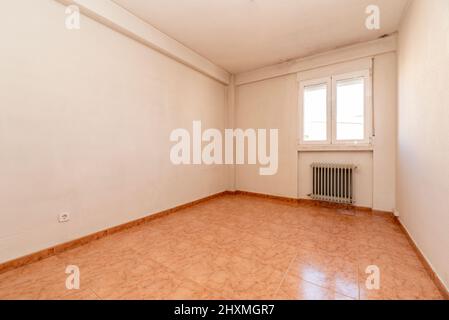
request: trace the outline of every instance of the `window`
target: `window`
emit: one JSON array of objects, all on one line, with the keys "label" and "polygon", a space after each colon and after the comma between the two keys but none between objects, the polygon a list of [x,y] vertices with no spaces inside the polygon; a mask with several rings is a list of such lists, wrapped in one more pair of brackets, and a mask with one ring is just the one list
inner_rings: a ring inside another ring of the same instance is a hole
[{"label": "window", "polygon": [[330,142],[329,137],[331,129],[330,122],[331,111],[329,107],[331,99],[330,89],[331,79],[326,78],[302,82],[301,90],[302,102],[302,117],[303,121],[301,137],[302,137],[301,142],[305,144],[329,144]]},{"label": "window", "polygon": [[338,80],[336,84],[336,140],[364,140],[364,82],[363,78],[354,78],[356,79]]},{"label": "window", "polygon": [[317,85],[308,86],[304,88],[304,141],[327,141],[327,84],[319,84]]},{"label": "window", "polygon": [[327,145],[336,144],[369,144],[370,140],[370,80],[368,71],[335,76],[322,79],[301,82],[300,89],[301,122],[300,143],[305,144]]}]

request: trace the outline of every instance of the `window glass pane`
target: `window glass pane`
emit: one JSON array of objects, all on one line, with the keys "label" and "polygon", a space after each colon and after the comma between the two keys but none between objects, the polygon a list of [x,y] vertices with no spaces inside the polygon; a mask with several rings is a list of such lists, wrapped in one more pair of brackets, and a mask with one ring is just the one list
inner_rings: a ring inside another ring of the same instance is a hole
[{"label": "window glass pane", "polygon": [[337,81],[336,88],[337,99],[336,104],[337,116],[336,139],[339,140],[364,140],[364,78],[357,78],[355,79],[342,80]]},{"label": "window glass pane", "polygon": [[321,85],[308,86],[304,88],[304,95],[303,112],[304,122],[303,141],[327,141],[327,84],[319,84]]}]

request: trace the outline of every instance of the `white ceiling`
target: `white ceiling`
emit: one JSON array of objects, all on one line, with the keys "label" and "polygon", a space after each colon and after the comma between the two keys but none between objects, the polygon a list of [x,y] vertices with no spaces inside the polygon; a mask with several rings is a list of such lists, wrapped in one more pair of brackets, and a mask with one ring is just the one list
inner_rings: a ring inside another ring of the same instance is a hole
[{"label": "white ceiling", "polygon": [[[158,29],[232,73],[238,73],[336,48],[347,45],[375,39],[382,35],[397,31],[401,16],[408,0],[112,0]],[[379,5],[381,12],[381,30],[370,31],[365,27],[366,7],[372,4]]]}]

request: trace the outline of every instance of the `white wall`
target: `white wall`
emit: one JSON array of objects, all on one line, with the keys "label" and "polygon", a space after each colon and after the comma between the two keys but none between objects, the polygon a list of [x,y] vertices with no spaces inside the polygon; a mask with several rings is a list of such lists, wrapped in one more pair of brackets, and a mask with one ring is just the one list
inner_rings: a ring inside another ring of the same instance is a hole
[{"label": "white wall", "polygon": [[[289,197],[307,198],[311,190],[310,163],[322,161],[335,161],[353,163],[359,166],[355,179],[355,189],[356,205],[373,208],[379,210],[393,212],[395,207],[395,166],[396,106],[397,102],[396,89],[397,75],[396,52],[375,55],[373,67],[375,132],[374,151],[370,152],[297,152],[298,129],[298,95],[299,85],[295,74],[290,74],[269,79],[238,85],[236,92],[236,119],[237,127],[244,128],[279,128],[279,173],[274,176],[259,176],[257,166],[237,166],[236,175],[236,189]],[[330,54],[327,61],[334,61],[334,54]],[[321,65],[327,66],[326,60],[322,60]]]},{"label": "white wall", "polygon": [[[180,127],[191,128],[192,120],[202,120],[205,127],[224,128],[226,113],[226,90],[225,86],[86,17],[82,17],[80,30],[66,31],[64,6],[52,0],[16,0],[3,2],[0,14],[0,235],[0,263],[18,257],[162,210],[226,190],[227,184],[225,167],[207,166],[173,166],[169,158],[171,130]],[[57,224],[58,213],[71,212],[71,221],[66,224]]]},{"label": "white wall", "polygon": [[397,114],[397,53],[390,53],[376,56],[374,60],[373,77],[374,99],[374,127],[375,131],[373,159],[373,208],[379,210],[394,212],[396,205],[396,156]]},{"label": "white wall", "polygon": [[259,170],[260,165],[236,165],[236,190],[246,191],[297,198],[297,167],[296,136],[292,133],[296,132],[297,104],[296,75],[289,75],[244,85],[237,87],[236,92],[236,104],[235,119],[236,127],[244,129],[250,128],[259,129],[279,129],[279,162],[277,175],[261,176]]},{"label": "white wall", "polygon": [[[155,50],[213,78],[222,83],[228,85],[230,78],[230,74],[226,71],[199,54],[151,25],[126,9],[113,0],[55,0],[67,6],[73,5],[77,7],[81,13],[107,26],[112,29],[129,37]],[[139,11],[132,11],[137,13]]]},{"label": "white wall", "polygon": [[412,2],[405,15],[399,33],[399,55],[398,62],[399,70],[398,155],[397,167],[398,177],[398,208],[401,220],[414,240],[445,284],[449,288],[449,152],[449,0],[420,0]]}]

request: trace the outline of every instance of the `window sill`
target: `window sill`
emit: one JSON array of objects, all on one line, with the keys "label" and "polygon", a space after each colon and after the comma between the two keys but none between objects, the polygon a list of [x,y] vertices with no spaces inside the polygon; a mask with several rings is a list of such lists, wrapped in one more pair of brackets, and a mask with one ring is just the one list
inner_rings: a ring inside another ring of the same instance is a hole
[{"label": "window sill", "polygon": [[339,152],[362,151],[367,151],[371,152],[375,150],[374,149],[373,145],[298,145],[298,151],[301,152],[325,152],[332,151]]}]

